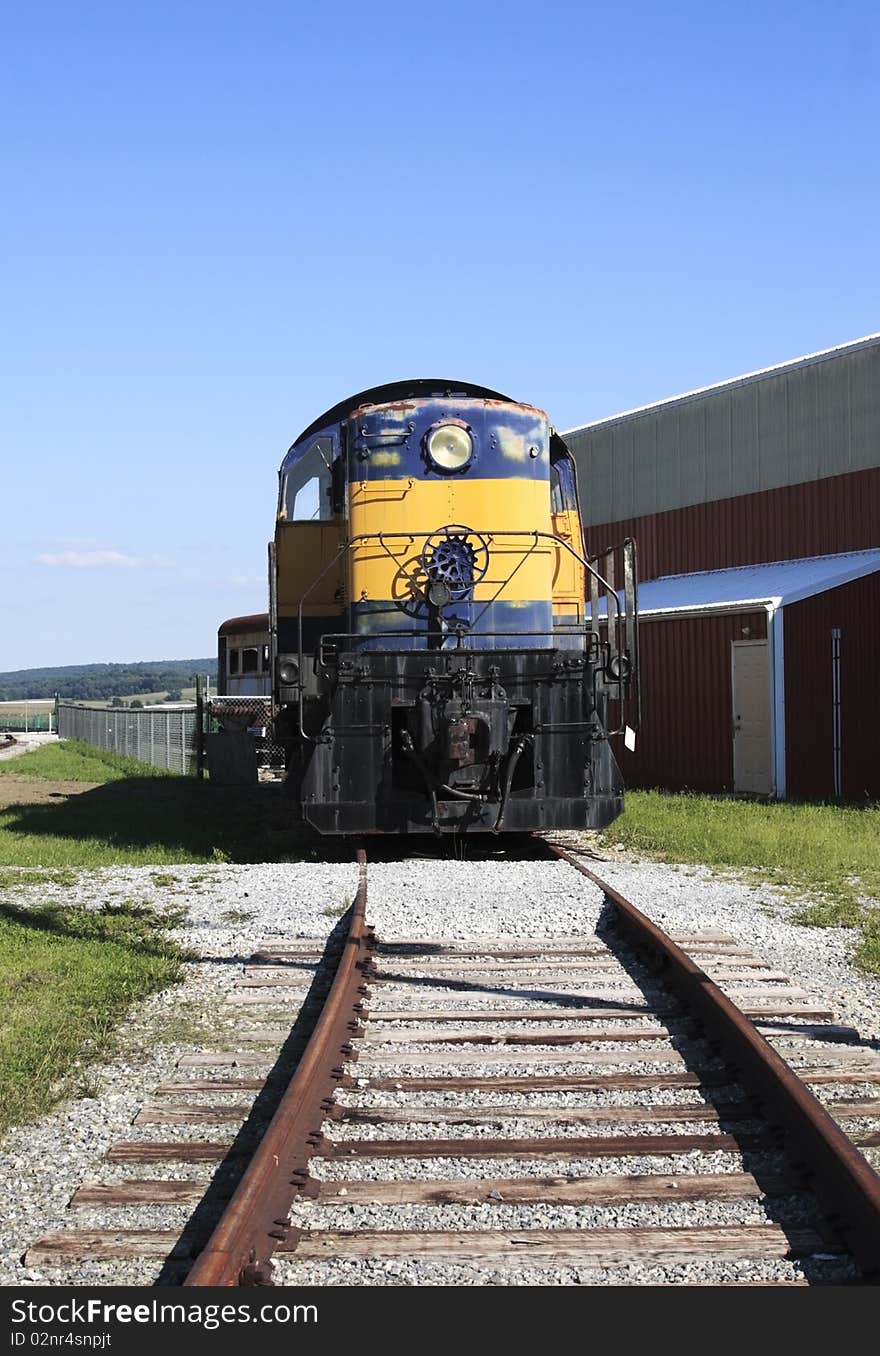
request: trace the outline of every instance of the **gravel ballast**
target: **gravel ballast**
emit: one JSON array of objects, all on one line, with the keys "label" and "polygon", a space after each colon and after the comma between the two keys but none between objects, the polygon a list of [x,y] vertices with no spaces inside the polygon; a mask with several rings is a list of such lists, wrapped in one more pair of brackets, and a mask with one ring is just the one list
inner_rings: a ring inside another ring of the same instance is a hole
[{"label": "gravel ballast", "polygon": [[[23,1267],[21,1256],[32,1241],[53,1230],[96,1227],[181,1228],[192,1206],[67,1210],[68,1199],[86,1179],[109,1182],[133,1173],[102,1158],[116,1139],[170,1139],[168,1126],[131,1125],[139,1109],[153,1100],[157,1085],[175,1076],[175,1063],[181,1055],[235,1049],[248,1027],[293,1023],[300,999],[272,995],[272,1010],[225,1002],[257,945],[312,939],[321,947],[358,888],[355,865],[320,861],[272,865],[105,869],[79,872],[74,886],[27,885],[28,871],[10,892],[16,904],[62,902],[97,908],[114,898],[150,901],[157,909],[185,907],[187,920],[173,935],[197,958],[186,963],[186,981],[138,1006],[119,1034],[117,1054],[88,1070],[82,1086],[94,1095],[71,1097],[38,1123],[8,1132],[0,1146],[0,1176],[5,1204],[0,1230],[0,1283],[7,1285],[154,1284],[160,1267],[154,1260]],[[378,861],[370,866],[368,917],[382,940],[492,938],[514,945],[526,938],[594,938],[604,904],[599,890],[563,861],[460,859]],[[587,864],[664,928],[674,932],[725,931],[798,983],[868,1043],[880,1041],[880,984],[851,967],[852,934],[842,929],[810,929],[789,921],[798,904],[778,890],[715,876],[707,870],[660,865],[615,853]],[[784,1282],[804,1277],[804,1269],[793,1262],[717,1263],[707,1270],[690,1264],[596,1269],[575,1267],[500,1269],[374,1259],[296,1263],[291,1257],[279,1262],[279,1282],[325,1284],[626,1284],[766,1280]],[[488,1228],[506,1214],[512,1228],[766,1221],[767,1213],[755,1201],[734,1204],[666,1203],[611,1209],[498,1206],[494,1222],[491,1207],[398,1207],[390,1214],[362,1206],[329,1209],[305,1203],[295,1209],[316,1228],[338,1227]],[[429,1167],[432,1178],[559,1171],[558,1165],[468,1161],[462,1165],[438,1159]],[[630,1159],[567,1162],[565,1173],[674,1171],[675,1160]],[[328,1179],[354,1175],[393,1176],[394,1160],[321,1165],[318,1174]],[[213,1165],[167,1164],[134,1174],[209,1181]],[[684,1163],[683,1171],[743,1170],[739,1154],[720,1153]],[[209,1125],[183,1131],[190,1138],[229,1142],[227,1127]],[[803,1199],[792,1196],[779,1205],[786,1218],[801,1219]],[[837,1279],[840,1264],[819,1259],[810,1273]],[[519,1007],[529,1007],[528,985],[508,981]],[[418,1124],[389,1127],[392,1137],[426,1133]],[[484,995],[485,1006],[510,1002],[500,986]],[[438,1093],[407,1099],[402,1105],[439,1105]],[[416,988],[392,1006],[418,1007]],[[500,1105],[504,1097],[476,1094],[472,1102]],[[694,1100],[693,1092],[668,1095],[667,1102]],[[445,993],[435,978],[426,999]],[[538,1133],[524,1122],[515,1122],[517,1133]],[[375,1104],[394,1105],[394,1094],[385,1093]],[[546,1105],[565,1106],[568,1098],[555,1095]],[[356,1134],[368,1138],[376,1129],[362,1124]],[[553,1133],[588,1133],[559,1125]],[[636,1105],[640,1099],[623,1096],[618,1105]],[[454,1071],[462,1051],[448,1054]],[[546,1069],[554,1068],[552,1049],[546,1053]]]}]

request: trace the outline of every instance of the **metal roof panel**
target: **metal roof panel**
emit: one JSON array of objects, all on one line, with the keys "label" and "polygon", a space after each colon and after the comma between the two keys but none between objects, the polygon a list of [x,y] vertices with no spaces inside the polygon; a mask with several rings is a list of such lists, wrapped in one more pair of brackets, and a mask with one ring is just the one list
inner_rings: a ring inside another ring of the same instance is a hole
[{"label": "metal roof panel", "polygon": [[702,387],[613,414],[561,431],[562,438],[578,433],[600,428],[605,425],[631,419],[729,389],[748,384],[789,371],[808,366],[849,353],[880,345],[880,331],[821,350]]},{"label": "metal roof panel", "polygon": [[783,606],[839,586],[880,569],[880,549],[765,563],[696,573],[664,576],[641,584],[639,588],[639,612],[641,616],[690,612],[694,613],[730,609],[734,607]]}]

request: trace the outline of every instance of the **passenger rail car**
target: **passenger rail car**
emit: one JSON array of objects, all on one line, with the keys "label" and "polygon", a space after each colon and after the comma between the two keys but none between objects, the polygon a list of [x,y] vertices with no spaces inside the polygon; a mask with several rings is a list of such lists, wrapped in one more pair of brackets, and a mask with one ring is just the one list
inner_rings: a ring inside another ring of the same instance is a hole
[{"label": "passenger rail car", "polygon": [[474,384],[421,379],[373,388],[337,405],[312,423],[291,447],[282,463],[275,540],[270,545],[270,628],[276,737],[285,745],[287,788],[307,821],[324,834],[510,831],[604,826],[622,810],[622,783],[608,738],[626,729],[631,741],[638,710],[635,548],[632,542],[593,558],[585,550],[573,457],[542,411]]},{"label": "passenger rail car", "polygon": [[218,695],[225,697],[236,696],[271,696],[269,624],[268,614],[264,613],[228,619],[221,624],[218,631]]}]

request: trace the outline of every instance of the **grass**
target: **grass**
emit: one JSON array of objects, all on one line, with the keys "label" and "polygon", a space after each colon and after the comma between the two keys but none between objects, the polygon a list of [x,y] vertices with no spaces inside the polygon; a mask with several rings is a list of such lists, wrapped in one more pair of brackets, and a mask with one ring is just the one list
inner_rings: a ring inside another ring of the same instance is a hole
[{"label": "grass", "polygon": [[102,784],[135,776],[171,777],[175,774],[108,751],[102,750],[81,741],[66,740],[58,743],[46,744],[18,757],[0,761],[0,776],[36,778],[44,780],[92,782]]},{"label": "grass", "polygon": [[[211,788],[208,783],[167,774],[84,744],[66,741],[43,747],[1,766],[4,774],[32,780],[41,793],[34,804],[24,792],[19,802],[0,807],[0,1000],[4,1019],[0,1026],[0,1132],[14,1124],[25,1124],[48,1111],[63,1095],[95,1096],[100,1086],[90,1064],[113,1046],[114,1032],[133,1003],[179,979],[183,955],[169,932],[185,915],[183,908],[154,910],[146,900],[109,898],[101,910],[92,911],[54,901],[25,909],[15,894],[24,887],[69,888],[77,883],[78,869],[118,865],[152,865],[151,883],[162,890],[179,884],[169,866],[178,863],[205,863],[197,879],[209,884],[214,862],[276,860],[297,852],[297,836],[275,788]],[[188,1018],[173,1021],[155,1038],[182,1040],[204,1035],[199,1021]],[[46,781],[94,783],[76,794],[54,793]]]},{"label": "grass", "polygon": [[237,924],[252,921],[256,916],[253,912],[243,909],[237,909],[233,908],[223,912],[220,916],[222,921],[232,924]]},{"label": "grass", "polygon": [[176,1004],[174,1010],[159,1017],[158,1021],[151,1029],[151,1038],[161,1043],[176,1045],[203,1045],[210,1043],[210,1049],[224,1048],[222,1043],[226,1037],[236,1038],[238,1030],[237,1020],[232,1018],[222,1025],[218,1023],[216,1016],[205,1014],[203,1002],[191,1001]]},{"label": "grass", "polygon": [[77,883],[78,875],[75,871],[68,869],[49,870],[31,869],[24,876],[21,870],[14,868],[0,869],[0,891],[23,886],[49,886],[66,889],[73,888]]},{"label": "grass", "polygon": [[604,844],[618,844],[661,860],[748,872],[758,879],[808,895],[809,901],[793,915],[794,921],[810,926],[842,926],[861,930],[853,961],[867,971],[880,974],[880,912],[875,905],[880,898],[880,807],[851,808],[819,804],[763,803],[718,797],[633,791],[628,794],[626,812],[603,833]]},{"label": "grass", "polygon": [[113,796],[103,789],[54,804],[12,805],[0,809],[0,865],[42,868],[52,870],[123,865],[166,866],[228,862],[241,863],[301,859],[302,852],[294,829],[272,824],[266,800],[234,791],[230,795],[210,791],[206,785],[187,783],[164,796],[154,793],[154,784],[133,781],[119,784],[122,789]]},{"label": "grass", "polygon": [[113,1031],[133,1002],[180,979],[181,953],[167,934],[167,920],[132,901],[95,912],[52,904],[29,910],[0,902],[0,1001],[4,1017],[0,1030],[0,1131],[36,1119],[65,1095],[95,1096],[96,1080],[82,1066],[111,1047]]},{"label": "grass", "polygon": [[[58,794],[41,803],[16,803],[0,807],[0,865],[56,870],[121,865],[172,866],[185,863],[212,864],[300,859],[303,854],[303,834],[293,825],[290,811],[271,784],[248,788],[211,787],[209,783],[171,774],[72,740],[39,748],[0,766],[0,773],[42,781],[97,783],[95,788],[72,795]],[[158,872],[153,880],[171,883],[172,872]]]},{"label": "grass", "polygon": [[[95,709],[124,710],[134,701],[140,701],[144,707],[161,705],[168,699],[168,690],[127,694],[121,697],[123,707],[113,707],[111,698],[82,700],[73,698],[77,705]],[[186,703],[194,703],[196,699],[196,691],[195,686],[179,689],[181,696],[171,704],[175,706],[181,702]],[[216,692],[216,680],[211,680],[214,684],[211,692]]]}]

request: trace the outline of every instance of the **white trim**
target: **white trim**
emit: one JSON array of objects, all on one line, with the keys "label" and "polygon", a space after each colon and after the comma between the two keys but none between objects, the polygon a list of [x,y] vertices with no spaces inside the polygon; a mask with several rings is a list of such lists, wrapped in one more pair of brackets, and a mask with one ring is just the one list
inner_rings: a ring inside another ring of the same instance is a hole
[{"label": "white trim", "polygon": [[639,618],[667,618],[689,617],[776,608],[783,606],[783,600],[778,597],[773,598],[761,597],[752,599],[744,599],[719,603],[690,604],[685,606],[666,608],[639,608]]},{"label": "white trim", "polygon": [[785,799],[787,787],[785,705],[784,609],[784,607],[768,608],[767,628],[770,641],[771,722],[771,754],[773,769],[773,795],[780,800]]},{"label": "white trim", "polygon": [[880,344],[880,333],[874,333],[851,341],[719,382],[601,418],[560,432],[563,438],[619,421],[635,418],[678,403],[684,403],[720,391],[751,383],[786,370],[813,364],[841,354]]},{"label": "white trim", "polygon": [[[875,551],[865,553],[866,559],[852,566],[838,575],[830,575],[823,579],[817,580],[786,593],[782,599],[782,605],[788,605],[823,592],[842,586],[871,574],[880,569],[880,562]],[[869,554],[872,558],[868,559]]]}]

